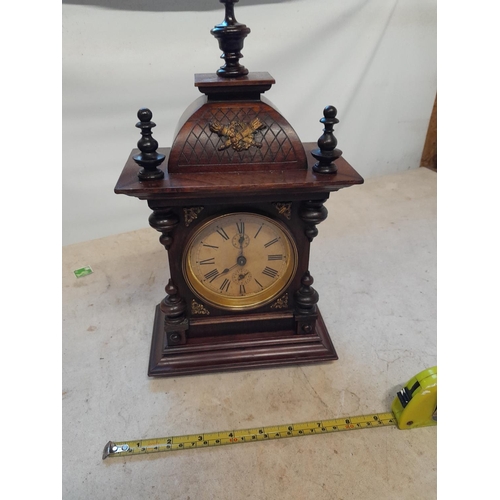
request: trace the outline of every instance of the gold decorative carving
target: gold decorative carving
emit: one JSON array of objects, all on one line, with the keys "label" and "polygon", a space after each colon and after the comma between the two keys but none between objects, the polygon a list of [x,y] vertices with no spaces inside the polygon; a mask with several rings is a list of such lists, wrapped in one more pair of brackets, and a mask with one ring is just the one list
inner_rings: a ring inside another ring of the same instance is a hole
[{"label": "gold decorative carving", "polygon": [[291,209],[292,203],[288,203],[278,202],[279,203],[274,203],[274,205],[280,215],[282,215],[288,219],[289,221],[291,217]]},{"label": "gold decorative carving", "polygon": [[210,313],[203,305],[198,303],[193,299],[191,303],[191,311],[193,315],[210,315]]},{"label": "gold decorative carving", "polygon": [[236,151],[248,150],[252,146],[259,148],[261,148],[263,144],[255,141],[255,135],[257,131],[266,128],[259,118],[255,118],[249,123],[242,122],[238,120],[233,120],[227,125],[223,125],[216,120],[210,122],[209,127],[211,131],[217,133],[220,137],[224,137],[225,140],[222,145],[217,148],[221,151],[231,147]]},{"label": "gold decorative carving", "polygon": [[184,212],[185,226],[187,227],[197,218],[198,214],[202,211],[204,207],[190,207],[188,208],[183,208]]},{"label": "gold decorative carving", "polygon": [[285,294],[281,297],[269,307],[272,309],[280,309],[287,308],[288,306],[288,294]]}]

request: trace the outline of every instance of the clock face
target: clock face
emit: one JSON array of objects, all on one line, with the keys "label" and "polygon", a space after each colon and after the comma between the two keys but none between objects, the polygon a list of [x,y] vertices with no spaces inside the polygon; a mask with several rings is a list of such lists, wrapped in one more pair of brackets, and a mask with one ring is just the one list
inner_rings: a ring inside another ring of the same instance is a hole
[{"label": "clock face", "polygon": [[269,218],[254,213],[232,213],[212,219],[199,228],[188,243],[183,260],[183,270],[185,279],[193,292],[204,301],[221,308],[238,310],[255,308],[270,302],[286,288],[295,274],[297,266],[297,249],[287,228]]}]

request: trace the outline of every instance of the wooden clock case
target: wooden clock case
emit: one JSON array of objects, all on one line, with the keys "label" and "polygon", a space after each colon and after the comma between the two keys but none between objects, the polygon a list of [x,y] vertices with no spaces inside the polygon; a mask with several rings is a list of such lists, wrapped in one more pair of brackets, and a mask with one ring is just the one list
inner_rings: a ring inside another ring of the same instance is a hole
[{"label": "wooden clock case", "polygon": [[[158,148],[151,136],[151,112],[136,125],[142,130],[143,142],[131,153],[115,188],[115,192],[146,200],[152,212],[148,223],[161,233],[160,241],[168,252],[170,279],[166,287],[167,295],[156,308],[148,373],[152,376],[173,376],[334,360],[338,358],[317,304],[319,299],[309,272],[310,244],[318,233],[316,226],[327,218],[327,210],[324,206],[331,192],[364,182],[358,174],[340,155],[323,174],[316,161],[321,154],[314,143],[302,143],[289,123],[262,94],[276,82],[268,73],[249,73],[235,78],[213,74],[195,74],[195,85],[203,95],[191,105],[181,119],[171,148]],[[211,217],[236,212],[249,212],[263,215],[286,227],[291,234],[297,248],[298,258],[296,273],[287,286],[272,302],[251,310],[226,310],[212,305],[193,293],[183,276],[182,263],[187,244],[195,231]],[[139,173],[137,164],[144,167]]]}]

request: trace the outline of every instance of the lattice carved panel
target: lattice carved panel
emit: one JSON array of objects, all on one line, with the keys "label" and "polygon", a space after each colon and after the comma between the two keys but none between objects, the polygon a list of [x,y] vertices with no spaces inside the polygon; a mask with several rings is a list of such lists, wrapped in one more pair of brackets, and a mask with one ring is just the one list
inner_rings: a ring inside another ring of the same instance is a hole
[{"label": "lattice carved panel", "polygon": [[[235,167],[254,166],[256,171],[271,168],[305,168],[305,156],[302,146],[295,133],[286,120],[272,108],[261,103],[261,106],[204,106],[193,115],[183,127],[173,146],[173,161],[169,162],[169,171],[180,171],[186,167],[192,167],[202,171],[204,166],[219,166],[223,170],[231,170]],[[247,127],[247,142],[253,144],[245,149],[239,150],[227,145],[229,141],[227,136],[222,136],[210,128],[213,123],[220,124],[226,128],[235,123],[241,124],[241,128]],[[258,129],[249,131],[253,122],[263,124]]]}]

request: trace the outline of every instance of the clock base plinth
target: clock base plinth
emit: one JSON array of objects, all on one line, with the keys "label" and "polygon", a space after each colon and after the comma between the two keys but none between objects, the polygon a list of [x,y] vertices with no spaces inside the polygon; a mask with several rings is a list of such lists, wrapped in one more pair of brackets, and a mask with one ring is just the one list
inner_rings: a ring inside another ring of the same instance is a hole
[{"label": "clock base plinth", "polygon": [[291,331],[252,333],[214,337],[187,339],[186,344],[172,347],[165,347],[164,316],[157,305],[155,316],[148,375],[162,377],[198,374],[235,370],[251,369],[337,360],[338,357],[319,310],[314,332],[306,335],[298,335]]}]

